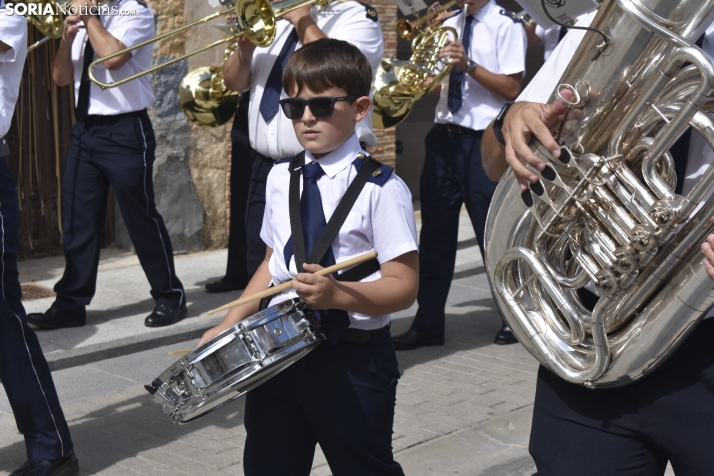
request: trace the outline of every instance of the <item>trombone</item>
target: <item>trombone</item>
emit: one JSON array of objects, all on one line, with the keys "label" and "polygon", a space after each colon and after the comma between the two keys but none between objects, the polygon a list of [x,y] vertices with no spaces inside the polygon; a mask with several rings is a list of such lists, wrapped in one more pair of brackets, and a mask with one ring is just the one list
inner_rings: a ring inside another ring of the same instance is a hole
[{"label": "trombone", "polygon": [[[98,59],[91,63],[88,69],[89,79],[103,89],[116,87],[145,75],[151,73],[219,45],[237,40],[240,36],[244,36],[254,44],[261,47],[269,46],[274,40],[276,33],[276,20],[280,17],[291,11],[309,4],[316,6],[325,7],[329,4],[331,0],[284,0],[271,5],[268,0],[238,0],[234,8],[229,8],[207,16],[199,20],[130,47]],[[104,83],[96,79],[92,70],[101,63],[155,42],[182,32],[196,26],[228,14],[236,14],[236,33],[223,39],[216,41],[194,51],[152,67],[146,70],[121,80],[110,83]]]}]

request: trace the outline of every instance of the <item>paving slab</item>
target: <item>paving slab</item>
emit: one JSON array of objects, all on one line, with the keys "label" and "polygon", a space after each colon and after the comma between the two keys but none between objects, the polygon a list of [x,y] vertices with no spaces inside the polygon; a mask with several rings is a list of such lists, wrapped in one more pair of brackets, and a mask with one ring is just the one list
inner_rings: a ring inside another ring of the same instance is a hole
[{"label": "paving slab", "polygon": [[[135,254],[114,249],[104,249],[102,253],[95,297],[87,309],[87,325],[83,327],[48,331],[37,330],[37,334],[51,368],[57,370],[143,350],[158,346],[200,337],[205,330],[219,323],[225,313],[210,316],[206,312],[239,297],[241,292],[237,291],[221,294],[209,294],[202,288],[205,283],[222,276],[227,256],[227,250],[220,250],[175,256],[177,274],[184,284],[188,308],[188,316],[176,325],[160,328],[147,328],[144,324],[144,318],[153,310],[154,302],[149,293],[150,287]],[[31,282],[52,288],[63,272],[64,260],[61,256],[19,262],[21,282]],[[53,303],[54,297],[22,302],[28,312],[44,312]]]},{"label": "paving slab", "polygon": [[[37,333],[52,367],[56,386],[73,437],[82,475],[170,474],[241,475],[245,438],[243,398],[187,426],[173,425],[143,387],[178,359],[169,352],[193,347],[203,330],[220,321],[222,315],[208,316],[205,311],[237,298],[241,292],[213,295],[203,292],[203,284],[224,274],[226,250],[176,256],[177,273],[186,288],[190,317],[176,325],[160,329],[144,328],[143,320],[153,307],[147,282],[134,254],[111,249],[102,251],[97,294],[89,308],[87,327]],[[397,353],[402,378],[398,384],[393,441],[395,459],[401,463],[407,475],[532,476],[536,470],[527,448],[538,363],[520,345],[496,346],[491,342],[501,323],[493,301],[468,216],[462,212],[455,274],[446,307],[446,345]],[[16,429],[5,394],[0,386],[0,475],[7,475],[25,461],[24,441]],[[61,257],[20,262],[21,280],[52,287],[62,273],[64,263]],[[393,315],[392,333],[407,331],[417,306]],[[311,475],[324,476],[332,474],[318,445]],[[24,302],[28,312],[43,311],[52,303],[52,298]]]}]

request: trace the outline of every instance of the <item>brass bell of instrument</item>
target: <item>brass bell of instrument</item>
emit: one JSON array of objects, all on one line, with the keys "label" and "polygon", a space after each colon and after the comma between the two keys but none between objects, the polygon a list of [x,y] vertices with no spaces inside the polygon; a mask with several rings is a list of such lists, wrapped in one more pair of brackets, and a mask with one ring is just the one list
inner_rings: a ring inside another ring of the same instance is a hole
[{"label": "brass bell of instrument", "polygon": [[191,122],[200,126],[210,128],[222,126],[232,119],[238,105],[240,93],[228,90],[223,83],[222,68],[212,66],[196,68],[184,77],[179,88],[179,102],[182,110]]}]

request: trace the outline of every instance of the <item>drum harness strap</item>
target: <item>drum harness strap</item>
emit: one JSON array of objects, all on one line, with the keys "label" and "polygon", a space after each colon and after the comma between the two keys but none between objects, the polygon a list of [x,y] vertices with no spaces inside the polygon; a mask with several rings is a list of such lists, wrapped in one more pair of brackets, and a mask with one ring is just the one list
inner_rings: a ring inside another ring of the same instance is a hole
[{"label": "drum harness strap", "polygon": [[[300,213],[300,192],[301,168],[305,163],[305,152],[303,151],[292,159],[289,165],[290,178],[289,195],[289,211],[295,261],[298,272],[304,272],[303,263],[319,263],[327,252],[364,187],[372,174],[383,165],[368,155],[364,156],[363,162],[356,177],[349,186],[326,225],[311,253],[306,260],[303,228]],[[338,281],[349,282],[358,281],[372,274],[380,269],[379,260],[373,259],[334,276]],[[342,340],[365,342],[369,340],[371,335],[383,329],[368,331],[359,329],[347,328],[342,336]]]}]

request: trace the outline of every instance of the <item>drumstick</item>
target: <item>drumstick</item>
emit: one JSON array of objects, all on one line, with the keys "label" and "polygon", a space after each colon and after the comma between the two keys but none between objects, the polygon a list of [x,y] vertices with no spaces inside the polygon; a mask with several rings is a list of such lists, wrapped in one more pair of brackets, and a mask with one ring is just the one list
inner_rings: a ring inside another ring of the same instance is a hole
[{"label": "drumstick", "polygon": [[[211,314],[239,306],[249,302],[262,299],[279,293],[287,290],[291,288],[291,281],[269,288],[266,290],[234,301],[207,312]],[[320,276],[325,276],[341,270],[370,260],[375,258],[379,255],[375,250],[356,257],[320,270],[313,274]]]}]

